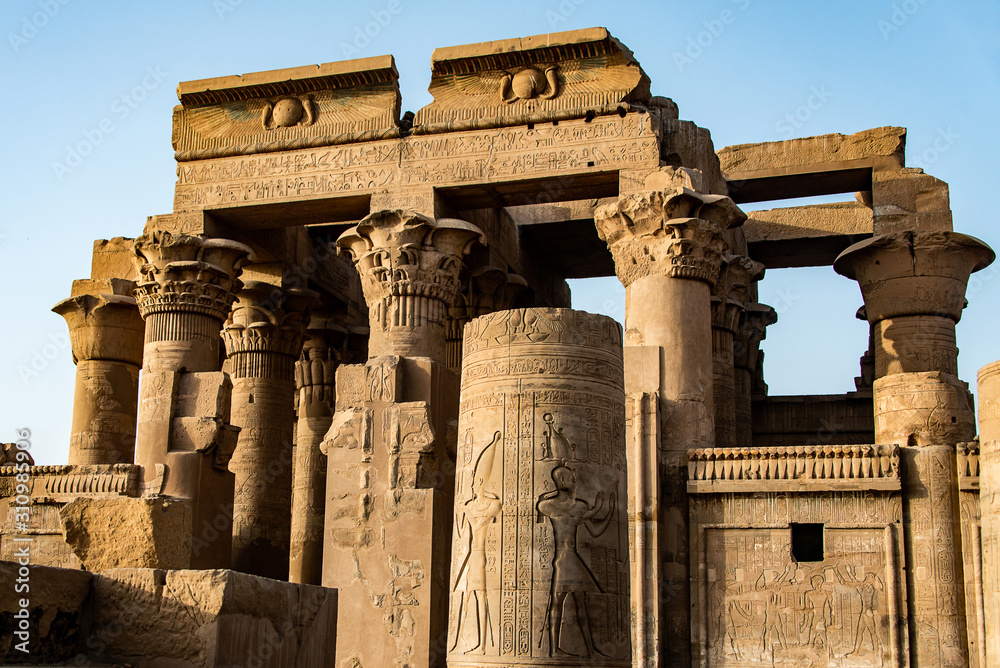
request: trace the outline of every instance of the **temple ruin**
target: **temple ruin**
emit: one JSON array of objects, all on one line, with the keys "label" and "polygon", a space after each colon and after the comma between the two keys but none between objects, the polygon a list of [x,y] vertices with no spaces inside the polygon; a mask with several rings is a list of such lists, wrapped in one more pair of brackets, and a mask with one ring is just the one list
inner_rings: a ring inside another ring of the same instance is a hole
[{"label": "temple ruin", "polygon": [[[958,377],[956,335],[970,276],[995,260],[987,244],[953,230],[947,184],[905,164],[905,129],[897,127],[720,148],[667,97],[659,97],[630,50],[600,28],[434,50],[427,107],[403,114],[393,57],[388,56],[180,83],[172,123],[177,175],[173,212],[151,216],[134,237],[95,241],[91,276],[72,282],[68,298],[52,307],[68,324],[77,371],[68,464],[39,467],[14,443],[0,457],[0,635],[5,663],[194,667],[481,668],[504,666],[986,668],[1000,662],[1000,362],[980,371],[979,430],[969,386]],[[769,396],[759,344],[778,314],[758,299],[757,283],[768,269],[825,266],[860,286],[858,317],[871,325],[854,391],[842,395]],[[616,275],[626,289],[625,322],[572,309],[567,279]],[[751,211],[753,203],[839,193],[847,202]]]}]

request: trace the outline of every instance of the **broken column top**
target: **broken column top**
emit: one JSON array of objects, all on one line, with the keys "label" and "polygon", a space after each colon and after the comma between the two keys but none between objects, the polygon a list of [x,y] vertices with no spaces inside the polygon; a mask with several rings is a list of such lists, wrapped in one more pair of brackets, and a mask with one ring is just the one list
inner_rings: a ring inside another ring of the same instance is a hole
[{"label": "broken column top", "polygon": [[436,49],[432,57],[432,78],[429,89],[435,100],[417,113],[414,126],[416,132],[427,131],[437,124],[450,124],[455,128],[504,125],[582,117],[634,102],[647,106],[650,101],[650,81],[631,52],[603,27]]},{"label": "broken column top", "polygon": [[181,106],[175,108],[172,139],[177,161],[186,161],[329,145],[397,136],[400,102],[398,76],[392,55],[183,82],[176,89]]}]

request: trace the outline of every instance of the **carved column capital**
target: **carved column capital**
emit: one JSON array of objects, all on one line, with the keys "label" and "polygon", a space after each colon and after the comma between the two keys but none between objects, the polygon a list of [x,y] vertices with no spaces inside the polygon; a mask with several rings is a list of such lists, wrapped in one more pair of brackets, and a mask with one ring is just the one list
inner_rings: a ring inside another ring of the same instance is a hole
[{"label": "carved column capital", "polygon": [[238,278],[243,266],[255,259],[252,249],[235,241],[158,231],[136,238],[134,245],[134,262],[140,278],[134,294],[142,316],[147,319],[151,314],[167,312],[185,312],[205,315],[220,321],[225,320],[241,283]]},{"label": "carved column capital", "polygon": [[512,308],[517,297],[529,287],[526,280],[518,274],[509,273],[498,267],[487,265],[478,267],[472,271],[461,281],[459,291],[448,311],[446,339],[446,365],[458,374],[461,370],[463,327],[471,320],[482,315]]},{"label": "carved column capital", "polygon": [[834,268],[840,274],[859,282],[864,299],[868,319],[871,324],[890,318],[921,315],[947,317],[957,323],[964,307],[966,287],[970,274],[986,267],[994,260],[995,254],[985,243],[971,236],[954,232],[923,232],[907,231],[876,236],[853,245],[842,252],[835,261]]},{"label": "carved column capital", "polygon": [[292,364],[299,358],[311,308],[318,296],[314,291],[303,289],[285,289],[260,281],[248,281],[238,295],[223,331],[227,354],[232,362],[233,377],[260,377],[291,378]]},{"label": "carved column capital", "polygon": [[758,303],[747,303],[744,312],[737,335],[739,342],[735,349],[735,367],[752,371],[756,366],[761,341],[766,338],[766,327],[777,322],[777,313],[773,308],[767,305]]},{"label": "carved column capital", "polygon": [[372,330],[369,356],[388,355],[443,357],[445,317],[458,289],[462,259],[476,242],[485,244],[485,237],[475,225],[456,219],[432,219],[412,212],[394,210],[375,212],[341,235],[337,242],[342,254],[350,256],[359,271],[364,295],[369,308],[369,320]]},{"label": "carved column capital", "polygon": [[618,202],[605,205],[595,210],[595,222],[599,235],[608,245],[614,257],[617,275],[626,287],[639,278],[655,275],[697,280],[713,285],[718,277],[724,245],[720,232],[743,222],[747,217],[728,196],[701,194],[687,188],[679,187],[665,191],[651,191],[631,193],[620,197]]},{"label": "carved column capital", "polygon": [[332,415],[335,402],[335,380],[336,368],[341,364],[343,356],[342,350],[348,338],[348,329],[340,324],[321,317],[312,317],[306,331],[307,339],[303,342],[301,355],[295,366],[296,406],[299,417],[324,417]]},{"label": "carved column capital", "polygon": [[140,366],[142,361],[144,324],[135,300],[131,295],[137,285],[131,281],[120,279],[91,280],[85,279],[73,281],[72,296],[57,303],[51,310],[66,319],[69,330],[74,363],[95,359],[119,361]]}]

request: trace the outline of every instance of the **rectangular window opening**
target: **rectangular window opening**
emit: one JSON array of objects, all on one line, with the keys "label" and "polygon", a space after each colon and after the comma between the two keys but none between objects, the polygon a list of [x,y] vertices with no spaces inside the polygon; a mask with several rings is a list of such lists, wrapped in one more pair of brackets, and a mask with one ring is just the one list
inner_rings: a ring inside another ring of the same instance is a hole
[{"label": "rectangular window opening", "polygon": [[797,562],[818,562],[824,560],[824,525],[820,523],[793,523],[790,525],[791,531],[791,555],[793,560]]}]

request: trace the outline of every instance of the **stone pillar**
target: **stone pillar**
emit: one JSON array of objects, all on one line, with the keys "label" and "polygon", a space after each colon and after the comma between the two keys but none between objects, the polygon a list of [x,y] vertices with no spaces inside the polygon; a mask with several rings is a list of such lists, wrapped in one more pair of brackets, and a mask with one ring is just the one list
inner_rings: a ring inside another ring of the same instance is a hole
[{"label": "stone pillar", "polygon": [[711,289],[718,277],[724,244],[720,232],[745,220],[745,216],[728,197],[699,194],[683,186],[671,190],[633,193],[621,196],[618,202],[600,207],[594,214],[598,231],[614,257],[617,276],[626,288],[625,349],[629,467],[635,474],[630,477],[630,518],[635,522],[632,561],[632,604],[636,635],[633,644],[637,666],[691,665],[690,579],[687,490],[685,480],[687,449],[714,447],[713,377]]},{"label": "stone pillar", "polygon": [[510,309],[516,297],[528,287],[523,277],[492,266],[481,266],[471,272],[467,279],[461,286],[454,302],[448,312],[446,344],[446,365],[457,374],[461,373],[463,334],[463,327],[472,319],[492,312]]},{"label": "stone pillar", "polygon": [[980,491],[981,533],[983,612],[986,630],[985,647],[987,662],[982,664],[983,668],[1000,656],[1000,362],[994,362],[983,367],[978,374],[980,462]]},{"label": "stone pillar", "polygon": [[836,271],[859,282],[868,319],[873,328],[876,379],[873,386],[876,444],[900,444],[903,493],[903,548],[906,567],[910,646],[915,666],[967,666],[968,660],[956,458],[956,445],[975,436],[975,418],[968,386],[957,377],[957,351],[954,331],[964,305],[964,295],[969,275],[991,263],[994,253],[980,241],[966,235],[949,232],[899,232],[875,237],[849,247],[835,260]]},{"label": "stone pillar", "polygon": [[747,303],[736,336],[734,361],[735,387],[736,447],[752,447],[752,415],[753,377],[760,354],[760,343],[766,336],[766,328],[777,321],[777,313],[769,306],[757,303]]},{"label": "stone pillar", "polygon": [[464,220],[442,218],[436,221],[416,213],[394,210],[373,213],[342,235],[337,242],[343,254],[349,255],[358,269],[366,302],[369,308],[369,358],[387,355],[431,358],[445,362],[446,317],[458,288],[458,278],[462,260],[475,241],[484,239],[480,230]]},{"label": "stone pillar", "polygon": [[[716,447],[734,447],[737,442],[737,432],[742,427],[737,423],[736,400],[735,338],[745,311],[745,303],[751,282],[760,280],[764,273],[764,265],[744,256],[726,255],[722,266],[719,278],[714,287],[711,301],[712,313],[713,385]],[[748,422],[750,415],[748,410],[743,419]]]},{"label": "stone pillar", "polygon": [[238,277],[244,264],[254,259],[250,248],[229,240],[156,231],[134,240],[135,262],[140,278],[134,295],[145,324],[144,364],[139,395],[135,463],[141,466],[142,496],[165,496],[188,500],[192,506],[191,568],[226,568],[230,567],[233,476],[228,469],[238,430],[229,424],[232,385],[227,374],[220,371],[220,330],[241,285]]},{"label": "stone pillar", "polygon": [[320,447],[332,423],[335,407],[335,371],[341,360],[341,347],[346,341],[348,331],[343,325],[314,315],[306,331],[308,338],[304,343],[301,355],[295,366],[295,375],[297,420],[293,464],[291,532],[291,544],[289,560],[289,580],[296,583],[321,584],[327,460]]},{"label": "stone pillar", "polygon": [[233,381],[232,423],[241,429],[229,468],[235,475],[232,550],[233,570],[280,580],[288,578],[291,522],[292,464],[295,386],[293,368],[300,354],[308,313],[318,294],[308,290],[281,288],[261,281],[248,281],[240,293],[223,331]]},{"label": "stone pillar", "polygon": [[86,280],[73,281],[71,297],[56,304],[52,310],[65,318],[68,326],[76,372],[76,382],[68,463],[74,465],[132,463],[134,459],[139,375],[142,358],[144,325],[132,293],[136,285],[131,281],[119,279]]},{"label": "stone pillar", "polygon": [[336,377],[337,411],[322,446],[327,458],[327,476],[322,585],[338,588],[342,622],[338,634],[338,665],[443,667],[447,650],[450,552],[454,505],[454,462],[457,434],[459,377],[445,366],[446,315],[458,288],[462,258],[483,234],[467,222],[450,219],[433,220],[417,214],[398,210],[373,213],[339,238],[338,244],[355,262],[369,309],[370,338],[368,363],[339,366]]},{"label": "stone pillar", "polygon": [[621,327],[610,318],[567,309],[533,308],[492,313],[472,321],[466,328],[462,383],[452,559],[448,667],[515,666],[630,666],[630,622],[624,390]]}]

